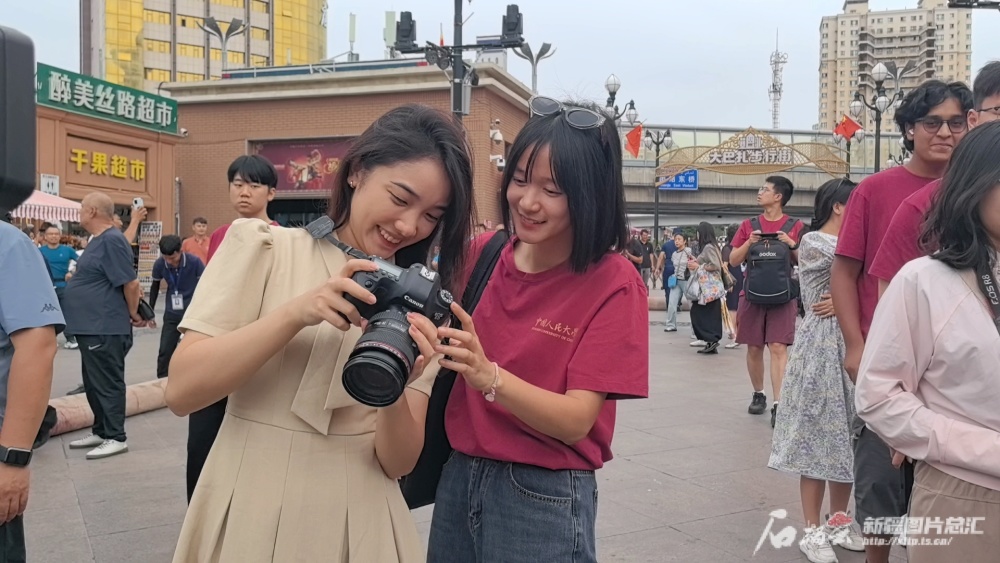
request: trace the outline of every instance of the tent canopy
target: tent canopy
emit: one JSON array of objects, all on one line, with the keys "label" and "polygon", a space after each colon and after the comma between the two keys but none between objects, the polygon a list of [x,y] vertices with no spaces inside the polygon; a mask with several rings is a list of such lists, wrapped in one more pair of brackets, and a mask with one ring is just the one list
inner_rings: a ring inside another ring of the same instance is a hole
[{"label": "tent canopy", "polygon": [[19,218],[33,219],[51,222],[62,221],[79,222],[81,205],[80,203],[36,190],[31,195],[25,202],[12,211],[12,217]]}]

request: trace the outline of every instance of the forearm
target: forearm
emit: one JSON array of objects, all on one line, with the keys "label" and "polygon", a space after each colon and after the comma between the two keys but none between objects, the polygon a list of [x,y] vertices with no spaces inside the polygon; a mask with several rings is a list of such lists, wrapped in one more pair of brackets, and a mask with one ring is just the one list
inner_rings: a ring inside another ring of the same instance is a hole
[{"label": "forearm", "polygon": [[858,277],[861,271],[861,263],[852,259],[836,256],[831,269],[831,294],[837,313],[837,319],[847,347],[864,347],[864,341],[861,330],[860,319],[860,308],[857,290]]},{"label": "forearm", "polygon": [[160,288],[161,280],[153,280],[151,283],[150,292],[149,303],[151,307],[155,309],[155,306],[157,301]]},{"label": "forearm", "polygon": [[140,221],[132,221],[127,228],[123,233],[129,244],[133,243],[136,239],[140,223]]},{"label": "forearm", "polygon": [[750,242],[749,240],[739,247],[734,247],[730,255],[730,264],[735,267],[743,264],[749,252]]},{"label": "forearm", "polygon": [[183,416],[217,402],[239,388],[276,354],[304,327],[280,308],[235,331],[215,337],[189,331],[181,341],[171,360],[168,381],[165,392],[167,405],[177,416]]},{"label": "forearm", "polygon": [[50,397],[53,372],[53,363],[57,348],[55,330],[51,327],[28,329],[34,334],[23,334],[15,333],[16,343],[11,361],[9,378],[7,386],[7,405],[0,433],[0,444],[7,447],[31,449],[37,434]]},{"label": "forearm", "polygon": [[390,479],[397,479],[410,473],[415,465],[423,448],[425,421],[428,398],[418,391],[407,389],[397,402],[390,406],[378,409],[376,422],[375,441],[376,456],[383,470]]},{"label": "forearm", "polygon": [[496,401],[523,422],[538,432],[557,439],[568,445],[572,445],[580,441],[590,433],[597,415],[584,398],[572,395],[573,391],[561,394],[545,390],[531,384],[501,368],[496,395]]},{"label": "forearm", "polygon": [[137,315],[139,303],[142,295],[141,288],[137,279],[123,285],[123,292],[127,304],[130,317],[136,317]]}]

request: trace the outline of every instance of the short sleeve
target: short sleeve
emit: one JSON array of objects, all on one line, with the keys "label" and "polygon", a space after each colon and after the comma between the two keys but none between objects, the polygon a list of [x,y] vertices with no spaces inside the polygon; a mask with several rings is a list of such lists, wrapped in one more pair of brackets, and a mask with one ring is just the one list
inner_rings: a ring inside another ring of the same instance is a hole
[{"label": "short sleeve", "polygon": [[923,256],[919,243],[923,214],[913,203],[905,202],[897,209],[891,221],[870,268],[869,273],[880,279],[889,282],[899,272],[906,263]]},{"label": "short sleeve", "polygon": [[740,225],[733,239],[732,244],[733,247],[738,248],[744,245],[749,238],[751,231],[750,220],[744,220]]},{"label": "short sleeve", "polygon": [[223,225],[215,230],[210,237],[209,246],[207,254],[208,261],[210,262],[214,256],[225,237],[231,225]]},{"label": "short sleeve", "polygon": [[112,286],[118,288],[138,278],[133,265],[134,254],[131,247],[123,236],[118,233],[109,233],[103,241],[104,251],[104,259],[99,263],[102,270]]},{"label": "short sleeve", "polygon": [[439,360],[435,360],[424,369],[423,373],[408,384],[407,388],[415,390],[425,395],[430,396],[435,382],[440,371],[442,369],[440,365]]},{"label": "short sleeve", "polygon": [[10,239],[0,244],[0,292],[0,324],[7,335],[23,329],[54,326],[59,333],[64,327],[65,323],[54,288],[41,253],[22,232],[4,236]]},{"label": "short sleeve", "polygon": [[854,190],[848,200],[845,214],[839,236],[836,251],[836,255],[864,262],[866,257],[866,247],[869,213],[869,202],[866,191],[863,186]]},{"label": "short sleeve", "polygon": [[270,225],[258,219],[239,219],[233,223],[220,247],[201,277],[192,300],[179,327],[181,331],[191,330],[214,337],[229,333],[259,319],[265,289],[273,261],[273,237]]},{"label": "short sleeve", "polygon": [[164,274],[164,259],[160,256],[154,263],[151,276],[153,281],[162,281]]},{"label": "short sleeve", "polygon": [[644,398],[648,396],[649,353],[648,295],[640,280],[627,282],[612,294],[601,306],[585,329],[579,344],[568,365],[567,389],[580,389],[606,393],[608,399]]}]

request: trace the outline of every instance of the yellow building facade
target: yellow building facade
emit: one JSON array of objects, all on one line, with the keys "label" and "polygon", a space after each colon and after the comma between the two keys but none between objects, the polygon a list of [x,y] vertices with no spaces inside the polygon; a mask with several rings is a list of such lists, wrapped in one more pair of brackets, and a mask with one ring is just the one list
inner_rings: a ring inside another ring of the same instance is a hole
[{"label": "yellow building facade", "polygon": [[[327,0],[80,0],[81,73],[133,88],[155,91],[165,82],[197,81],[218,78],[229,69],[307,64],[321,62],[327,56]],[[235,19],[242,22],[242,31],[229,38],[225,46],[227,60],[223,62],[223,45],[218,37],[202,29],[207,17],[213,17],[225,33]]]}]

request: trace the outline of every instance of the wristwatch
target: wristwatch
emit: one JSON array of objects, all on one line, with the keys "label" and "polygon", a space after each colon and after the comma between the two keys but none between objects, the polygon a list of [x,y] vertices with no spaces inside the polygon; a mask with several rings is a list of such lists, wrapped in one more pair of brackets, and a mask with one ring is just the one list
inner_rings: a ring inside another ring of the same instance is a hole
[{"label": "wristwatch", "polygon": [[31,449],[9,448],[0,445],[0,463],[16,467],[26,467],[30,463],[33,453]]}]

